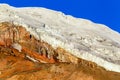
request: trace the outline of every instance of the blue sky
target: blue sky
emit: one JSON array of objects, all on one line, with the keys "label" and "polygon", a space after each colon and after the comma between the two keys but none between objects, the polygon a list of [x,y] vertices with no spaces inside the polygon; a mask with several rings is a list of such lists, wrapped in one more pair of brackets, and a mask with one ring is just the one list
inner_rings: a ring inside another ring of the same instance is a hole
[{"label": "blue sky", "polygon": [[30,6],[37,7],[43,7],[59,11],[63,12],[63,13],[71,15],[75,17],[87,19],[92,20],[94,22],[104,24],[117,31],[120,32],[120,0],[0,0],[0,3],[6,3],[13,6],[18,7],[26,7]]}]

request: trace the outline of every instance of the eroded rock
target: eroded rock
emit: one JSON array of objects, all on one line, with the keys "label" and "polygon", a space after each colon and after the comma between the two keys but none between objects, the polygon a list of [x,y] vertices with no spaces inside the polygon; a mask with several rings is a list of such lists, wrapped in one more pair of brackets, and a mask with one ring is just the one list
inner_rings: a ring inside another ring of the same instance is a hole
[{"label": "eroded rock", "polygon": [[120,73],[118,73],[107,71],[103,68],[92,62],[84,60],[74,56],[69,52],[60,47],[56,48],[57,49],[54,48],[49,44],[41,40],[38,40],[32,35],[22,26],[18,25],[14,25],[13,23],[5,22],[1,23],[0,24],[0,79],[7,80],[83,80],[120,80]]}]

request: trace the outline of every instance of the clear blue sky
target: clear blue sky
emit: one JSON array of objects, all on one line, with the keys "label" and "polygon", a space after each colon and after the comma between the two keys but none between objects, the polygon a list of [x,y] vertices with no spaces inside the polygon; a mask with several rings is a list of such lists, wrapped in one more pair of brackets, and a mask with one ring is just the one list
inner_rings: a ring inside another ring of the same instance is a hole
[{"label": "clear blue sky", "polygon": [[117,31],[120,32],[120,0],[0,0],[0,3],[6,3],[13,6],[18,7],[32,6],[39,7],[43,7],[55,10],[62,11],[63,13],[71,15],[75,17],[83,18],[88,19],[94,21],[92,22],[100,23],[104,24]]}]

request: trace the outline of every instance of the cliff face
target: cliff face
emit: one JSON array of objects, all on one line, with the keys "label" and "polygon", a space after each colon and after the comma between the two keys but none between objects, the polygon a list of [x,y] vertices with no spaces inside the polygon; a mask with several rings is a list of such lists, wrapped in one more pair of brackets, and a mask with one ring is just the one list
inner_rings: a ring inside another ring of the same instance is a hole
[{"label": "cliff face", "polygon": [[55,49],[49,44],[41,40],[38,40],[26,30],[23,26],[15,25],[12,23],[7,22],[3,22],[1,23],[0,24],[0,48],[0,79],[5,80],[48,80],[74,80],[72,79],[78,80],[82,79],[87,80],[119,80],[120,78],[120,74],[118,73],[107,71],[103,68],[92,62],[84,60],[75,56],[68,52],[64,49],[60,48],[60,47]]},{"label": "cliff face", "polygon": [[32,56],[34,58],[33,61],[38,62],[50,63],[61,62],[67,62],[78,63],[78,58],[74,56],[74,57],[66,51],[63,49],[59,47],[55,49],[52,46],[45,42],[44,41],[35,39],[35,37],[34,36],[29,33],[31,32],[26,31],[26,29],[24,27],[15,25],[12,23],[6,22],[4,22],[0,24],[1,31],[0,38],[0,45],[3,46],[11,48],[13,53],[15,52],[15,55],[19,56],[22,51],[26,54],[21,54],[25,56],[23,57],[27,57],[32,60]]},{"label": "cliff face", "polygon": [[[82,79],[89,80],[118,80],[120,79],[119,75],[120,69],[119,61],[120,57],[120,36],[117,32],[113,31],[104,25],[96,24],[90,21],[82,19],[77,19],[71,16],[67,16],[62,13],[42,8],[17,8],[11,7],[8,5],[4,4],[0,5],[0,40],[0,61],[1,59],[0,66],[0,79],[15,80],[34,80],[41,80],[39,79],[46,80],[71,80],[75,79],[78,80]],[[114,72],[111,71],[116,71]]]}]

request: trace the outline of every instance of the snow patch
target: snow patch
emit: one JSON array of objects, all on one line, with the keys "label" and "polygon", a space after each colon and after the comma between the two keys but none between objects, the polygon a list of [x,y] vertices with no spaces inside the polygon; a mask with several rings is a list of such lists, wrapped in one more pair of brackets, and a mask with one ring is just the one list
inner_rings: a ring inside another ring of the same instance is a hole
[{"label": "snow patch", "polygon": [[13,43],[15,44],[12,44],[12,47],[16,49],[20,52],[21,52],[22,48],[23,47],[19,44],[17,43]]},{"label": "snow patch", "polygon": [[26,56],[27,58],[34,62],[38,62],[38,61],[31,57],[27,55]]}]

